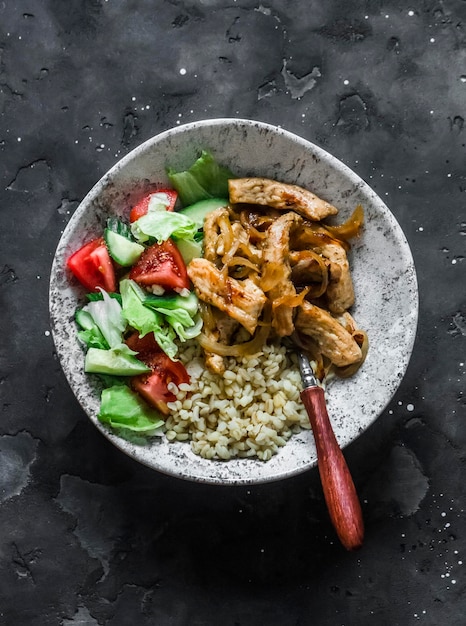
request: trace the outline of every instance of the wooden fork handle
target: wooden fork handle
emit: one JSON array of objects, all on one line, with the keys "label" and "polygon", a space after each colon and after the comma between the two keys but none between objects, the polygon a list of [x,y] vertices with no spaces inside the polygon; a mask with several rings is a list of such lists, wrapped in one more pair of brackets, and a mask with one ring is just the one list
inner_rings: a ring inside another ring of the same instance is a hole
[{"label": "wooden fork handle", "polygon": [[362,546],[364,535],[364,526],[360,502],[348,467],[340,447],[337,441],[329,418],[323,388],[316,386],[305,388],[301,393],[301,398],[308,414],[314,435],[317,450],[318,466],[325,498],[330,517],[339,538],[344,547],[349,550],[354,550]]}]

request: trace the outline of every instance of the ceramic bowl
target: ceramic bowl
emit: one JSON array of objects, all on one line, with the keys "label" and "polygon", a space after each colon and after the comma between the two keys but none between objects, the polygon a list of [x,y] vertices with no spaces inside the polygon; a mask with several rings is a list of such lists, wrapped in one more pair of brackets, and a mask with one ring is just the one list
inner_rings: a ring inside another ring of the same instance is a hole
[{"label": "ceramic bowl", "polygon": [[50,308],[53,337],[61,366],[78,401],[93,423],[114,445],[137,461],[163,473],[189,480],[220,484],[250,484],[278,480],[298,474],[316,465],[316,451],[312,433],[306,430],[295,436],[268,462],[251,459],[220,461],[205,460],[192,452],[188,442],[170,443],[162,437],[142,446],[129,443],[116,436],[97,420],[100,394],[94,378],[85,374],[83,368],[84,359],[73,317],[75,310],[83,301],[84,292],[65,270],[66,259],[90,238],[101,234],[107,215],[126,215],[131,202],[154,183],[167,184],[166,166],[184,170],[196,159],[202,149],[209,150],[219,162],[227,166],[238,175],[262,176],[304,186],[339,208],[338,222],[343,221],[359,203],[363,205],[366,217],[364,233],[353,245],[349,255],[357,300],[352,312],[359,325],[369,333],[370,347],[366,362],[353,378],[330,382],[326,393],[329,413],[339,443],[343,447],[351,442],[380,416],[396,391],[405,373],[412,350],[417,326],[418,296],[415,269],[407,241],[398,223],[386,205],[362,179],[332,155],[306,140],[280,128],[256,121],[236,119],[212,119],[179,126],[157,135],[136,148],[114,166],[89,192],[71,218],[59,242],[52,267],[50,289]]}]

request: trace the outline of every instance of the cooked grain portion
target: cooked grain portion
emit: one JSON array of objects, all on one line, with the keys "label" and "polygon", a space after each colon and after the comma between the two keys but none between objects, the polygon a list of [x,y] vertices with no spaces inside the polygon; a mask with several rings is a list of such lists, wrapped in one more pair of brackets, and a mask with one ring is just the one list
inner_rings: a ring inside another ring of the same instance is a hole
[{"label": "cooked grain portion", "polygon": [[236,457],[257,457],[262,460],[269,460],[287,441],[294,432],[310,428],[308,418],[300,399],[301,381],[297,364],[291,360],[284,347],[272,344],[264,346],[263,351],[257,356],[241,359],[225,358],[226,369],[223,375],[214,374],[205,368],[204,358],[198,345],[192,344],[180,357],[185,364],[191,377],[191,384],[182,384],[179,390],[174,389],[178,399],[168,405],[172,414],[166,419],[166,435],[169,440],[190,441],[193,452],[205,458],[226,460]]}]

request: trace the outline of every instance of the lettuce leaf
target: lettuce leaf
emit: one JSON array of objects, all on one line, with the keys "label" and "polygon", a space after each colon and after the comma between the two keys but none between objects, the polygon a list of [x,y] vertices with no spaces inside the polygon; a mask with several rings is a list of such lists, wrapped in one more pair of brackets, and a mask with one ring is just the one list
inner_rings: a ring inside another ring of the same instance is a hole
[{"label": "lettuce leaf", "polygon": [[139,331],[141,337],[153,331],[156,340],[163,351],[171,358],[175,358],[178,350],[177,345],[173,342],[176,336],[174,331],[164,320],[163,316],[154,310],[145,307],[143,303],[146,297],[146,293],[142,290],[136,282],[130,279],[123,279],[120,283],[120,291],[122,296],[123,310],[123,314],[129,325]]},{"label": "lettuce leaf", "polygon": [[105,290],[101,289],[102,296],[102,300],[91,301],[82,309],[90,315],[110,348],[121,348],[122,344],[122,336],[126,326],[126,322],[123,316],[122,308],[117,299],[111,298]]},{"label": "lettuce leaf", "polygon": [[157,296],[153,295],[147,296],[144,301],[144,305],[152,310],[162,314],[167,322],[173,328],[175,332],[182,341],[193,338],[199,335],[202,327],[202,320],[198,314],[199,308],[198,298],[193,291],[186,297],[178,295],[174,296]]},{"label": "lettuce leaf", "polygon": [[[91,292],[86,294],[86,297],[89,302],[103,300],[103,297],[101,292]],[[121,295],[117,292],[107,292],[109,297],[114,298],[121,304]]]},{"label": "lettuce leaf", "polygon": [[160,325],[160,320],[156,313],[143,306],[143,301],[145,297],[145,293],[136,282],[130,279],[123,279],[120,283],[120,290],[122,298],[122,310],[124,318],[127,320],[128,324],[140,332],[140,338],[153,331],[154,328]]},{"label": "lettuce leaf", "polygon": [[198,228],[196,224],[189,218],[181,213],[167,211],[163,212],[155,211],[146,214],[131,224],[132,235],[140,242],[148,241],[151,238],[155,238],[159,244],[171,237],[181,239],[193,240]]},{"label": "lettuce leaf", "polygon": [[174,295],[164,295],[160,296],[154,295],[146,295],[144,301],[145,306],[149,307],[154,310],[165,314],[175,311],[181,310],[187,313],[190,317],[194,317],[197,313],[199,308],[199,300],[194,292],[190,292],[188,296]]},{"label": "lettuce leaf", "polygon": [[157,434],[157,431],[165,424],[158,412],[147,405],[140,397],[140,396],[125,385],[115,385],[102,391],[100,410],[97,417],[102,423],[107,424],[112,428],[118,430],[123,429],[138,433],[145,433],[146,435]]},{"label": "lettuce leaf", "polygon": [[101,349],[90,347],[87,352],[85,358],[84,371],[88,373],[107,374],[118,376],[132,376],[151,372],[150,368],[134,356],[137,353],[131,350],[124,343],[119,348]]},{"label": "lettuce leaf", "polygon": [[109,346],[99,328],[94,321],[93,317],[89,312],[82,309],[78,309],[75,314],[75,319],[80,330],[78,330],[78,339],[82,342],[89,348],[90,347],[102,349],[108,349]]},{"label": "lettuce leaf", "polygon": [[178,318],[171,316],[167,316],[167,318],[172,327],[180,339],[183,342],[196,337],[200,334],[203,325],[203,321],[200,315],[197,315],[194,319],[190,320],[193,322],[189,326],[182,323]]},{"label": "lettuce leaf", "polygon": [[215,197],[224,197],[228,198],[229,194],[228,189],[228,180],[235,177],[231,171],[227,168],[218,164],[211,153],[204,150],[201,155],[191,166],[188,170],[177,172],[172,168],[168,168],[167,173],[170,181],[173,187],[178,193],[181,202],[184,206],[188,206],[200,200]]}]

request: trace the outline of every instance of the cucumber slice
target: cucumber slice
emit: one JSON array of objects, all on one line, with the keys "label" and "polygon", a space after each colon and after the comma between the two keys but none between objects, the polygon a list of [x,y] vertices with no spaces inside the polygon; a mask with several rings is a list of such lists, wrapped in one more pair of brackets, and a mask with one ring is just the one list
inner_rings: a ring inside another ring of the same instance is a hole
[{"label": "cucumber slice", "polygon": [[75,313],[75,320],[80,327],[84,330],[89,330],[96,327],[96,325],[90,313],[82,309],[78,309]]},{"label": "cucumber slice", "polygon": [[88,373],[109,374],[120,376],[131,376],[151,372],[150,368],[133,356],[114,349],[106,350],[90,347],[86,354],[84,371]]},{"label": "cucumber slice", "polygon": [[180,239],[176,241],[176,245],[186,265],[188,265],[192,259],[202,257],[202,243],[194,241]]},{"label": "cucumber slice", "polygon": [[144,250],[144,247],[138,243],[130,240],[126,237],[117,233],[107,227],[104,231],[104,239],[110,256],[120,265],[126,267],[133,265],[139,258]]},{"label": "cucumber slice", "polygon": [[216,209],[228,206],[229,202],[228,199],[222,198],[208,198],[210,199],[201,200],[179,211],[181,213],[190,218],[199,228],[203,227],[205,217],[209,213]]}]

